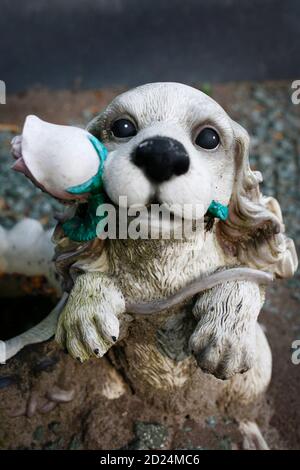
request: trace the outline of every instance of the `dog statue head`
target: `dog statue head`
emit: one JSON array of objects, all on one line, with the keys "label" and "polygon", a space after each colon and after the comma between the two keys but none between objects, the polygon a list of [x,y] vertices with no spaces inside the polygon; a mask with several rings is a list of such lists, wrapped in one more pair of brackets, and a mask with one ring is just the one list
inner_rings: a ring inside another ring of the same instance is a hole
[{"label": "dog statue head", "polygon": [[201,205],[203,217],[213,201],[230,208],[228,219],[218,222],[216,232],[222,248],[228,253],[237,257],[240,263],[273,272],[280,277],[292,276],[297,266],[297,257],[293,242],[285,237],[280,208],[275,198],[262,196],[258,187],[262,179],[261,173],[251,170],[249,163],[249,137],[245,129],[231,119],[223,109],[211,98],[197,89],[177,83],[155,83],[138,87],[116,97],[104,112],[91,121],[87,129],[104,143],[109,152],[103,175],[105,191],[114,203],[118,205],[120,196],[126,196],[129,205],[146,205],[154,201],[171,206],[182,207],[186,204]]}]

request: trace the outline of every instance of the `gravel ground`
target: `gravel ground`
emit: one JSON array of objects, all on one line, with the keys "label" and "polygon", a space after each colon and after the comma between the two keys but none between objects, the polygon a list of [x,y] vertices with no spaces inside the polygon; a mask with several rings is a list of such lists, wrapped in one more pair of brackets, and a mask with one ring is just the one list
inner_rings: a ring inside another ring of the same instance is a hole
[{"label": "gravel ground", "polygon": [[[288,234],[295,240],[296,246],[300,248],[300,133],[300,105],[293,105],[290,98],[291,94],[290,82],[258,83],[251,82],[209,86],[205,84],[205,89],[228,111],[230,115],[247,129],[251,137],[251,162],[253,168],[261,171],[265,179],[262,187],[264,194],[275,196],[279,201],[283,211]],[[8,97],[8,104],[0,107],[0,223],[8,228],[25,215],[39,219],[46,227],[53,224],[53,212],[59,208],[60,204],[38,190],[21,175],[10,171],[11,159],[9,152],[9,141],[20,129],[26,115],[34,113],[49,121],[84,126],[119,90],[72,91],[58,92],[36,89],[27,93]],[[271,421],[266,425],[262,424],[263,432],[272,448],[300,448],[300,401],[299,392],[300,368],[291,363],[291,342],[300,338],[299,304],[300,300],[300,278],[299,271],[292,280],[278,283],[270,289],[261,319],[266,329],[273,353],[273,377],[267,398],[268,407],[273,411]],[[126,428],[131,430],[132,438],[124,442],[119,442],[119,447],[136,448],[165,446],[171,448],[231,448],[231,442],[236,442],[236,428],[231,422],[212,416],[207,419],[206,424],[195,424],[188,416],[185,426],[178,428],[174,425],[165,428],[159,416],[151,415],[151,422],[147,422],[147,412],[140,404],[139,415],[123,423]],[[48,444],[43,442],[37,430],[33,448],[40,448]],[[75,435],[73,447],[85,446]],[[10,443],[12,447],[22,447],[24,441]],[[105,442],[109,442],[108,434]]]}]

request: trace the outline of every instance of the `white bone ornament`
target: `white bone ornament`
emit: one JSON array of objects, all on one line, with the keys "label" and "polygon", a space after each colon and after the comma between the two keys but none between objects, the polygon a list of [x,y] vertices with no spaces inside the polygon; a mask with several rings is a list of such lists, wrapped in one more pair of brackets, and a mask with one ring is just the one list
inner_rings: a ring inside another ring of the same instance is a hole
[{"label": "white bone ornament", "polygon": [[60,199],[74,199],[83,198],[87,195],[82,194],[78,195],[67,192],[68,188],[80,185],[87,181],[97,174],[99,166],[99,157],[93,145],[89,139],[92,136],[86,130],[70,126],[58,125],[48,123],[33,115],[29,115],[26,119],[23,130],[22,136],[15,137],[12,142],[12,151],[13,155],[17,160],[13,167],[14,170],[22,172],[27,176],[32,179],[35,184],[52,195]]}]

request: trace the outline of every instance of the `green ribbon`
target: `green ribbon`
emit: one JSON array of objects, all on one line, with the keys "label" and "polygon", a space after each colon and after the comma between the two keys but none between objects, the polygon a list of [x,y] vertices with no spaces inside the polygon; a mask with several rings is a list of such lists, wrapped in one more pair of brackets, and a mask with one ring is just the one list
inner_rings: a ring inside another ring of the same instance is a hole
[{"label": "green ribbon", "polygon": [[213,200],[210,205],[208,209],[208,212],[213,216],[223,221],[227,220],[227,219],[229,215],[229,210],[228,206],[223,205],[220,203]]},{"label": "green ribbon", "polygon": [[67,191],[71,194],[78,195],[86,193],[91,193],[86,204],[79,205],[76,215],[71,219],[63,223],[62,227],[67,237],[74,241],[81,242],[90,241],[96,238],[97,234],[96,231],[98,223],[106,216],[97,216],[96,212],[99,205],[105,203],[105,196],[102,191],[103,183],[103,179],[104,163],[107,157],[108,152],[104,145],[93,135],[88,135],[88,138],[98,154],[100,163],[97,173],[87,181],[79,185],[68,188]]},{"label": "green ribbon", "polygon": [[99,205],[105,203],[105,195],[101,192],[100,194],[92,195],[88,198],[87,204],[82,204],[83,208],[79,207],[78,211],[74,217],[67,221],[62,224],[63,230],[67,237],[74,241],[79,242],[83,242],[90,241],[96,238],[97,234],[97,224],[106,216],[97,216],[96,212]]}]

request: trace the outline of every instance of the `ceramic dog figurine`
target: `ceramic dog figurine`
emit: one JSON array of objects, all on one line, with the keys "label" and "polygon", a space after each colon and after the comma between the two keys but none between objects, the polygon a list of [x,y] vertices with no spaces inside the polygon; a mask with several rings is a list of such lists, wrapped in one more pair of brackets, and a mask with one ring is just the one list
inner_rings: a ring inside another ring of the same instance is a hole
[{"label": "ceramic dog figurine", "polygon": [[[130,238],[70,240],[64,230],[64,218],[55,233],[57,267],[68,285],[56,330],[56,340],[75,358],[84,361],[92,357],[101,357],[111,349],[115,364],[124,371],[135,388],[153,397],[160,389],[159,400],[165,395],[167,402],[170,390],[191,388],[198,401],[219,394],[250,401],[266,389],[271,375],[271,355],[267,341],[257,319],[264,301],[265,287],[273,277],[282,278],[292,276],[297,266],[297,258],[292,240],[285,236],[280,207],[276,200],[260,193],[261,174],[249,168],[249,138],[247,132],[229,117],[213,99],[196,89],[176,83],[156,83],[138,87],[119,96],[86,128],[108,151],[101,174],[103,191],[110,202],[119,210],[120,197],[126,196],[129,206],[148,206],[153,202],[181,208],[186,204],[199,205],[203,211],[197,217],[203,221],[204,230],[194,230],[187,239],[134,239]],[[72,162],[51,167],[51,160],[47,162],[47,170],[51,168],[52,179],[47,186],[35,176],[34,180],[50,193],[65,200],[75,200],[82,192],[73,193],[73,198],[57,190],[57,181],[62,181],[62,174],[67,175],[68,183],[62,188],[82,184],[97,174],[96,155],[91,155],[91,167],[84,167],[85,174],[75,180],[72,175]],[[17,169],[32,175],[36,158],[27,159],[26,165]],[[15,142],[17,157],[21,155],[21,140]],[[223,383],[199,371],[197,364],[202,371],[221,379],[230,379]]]}]

